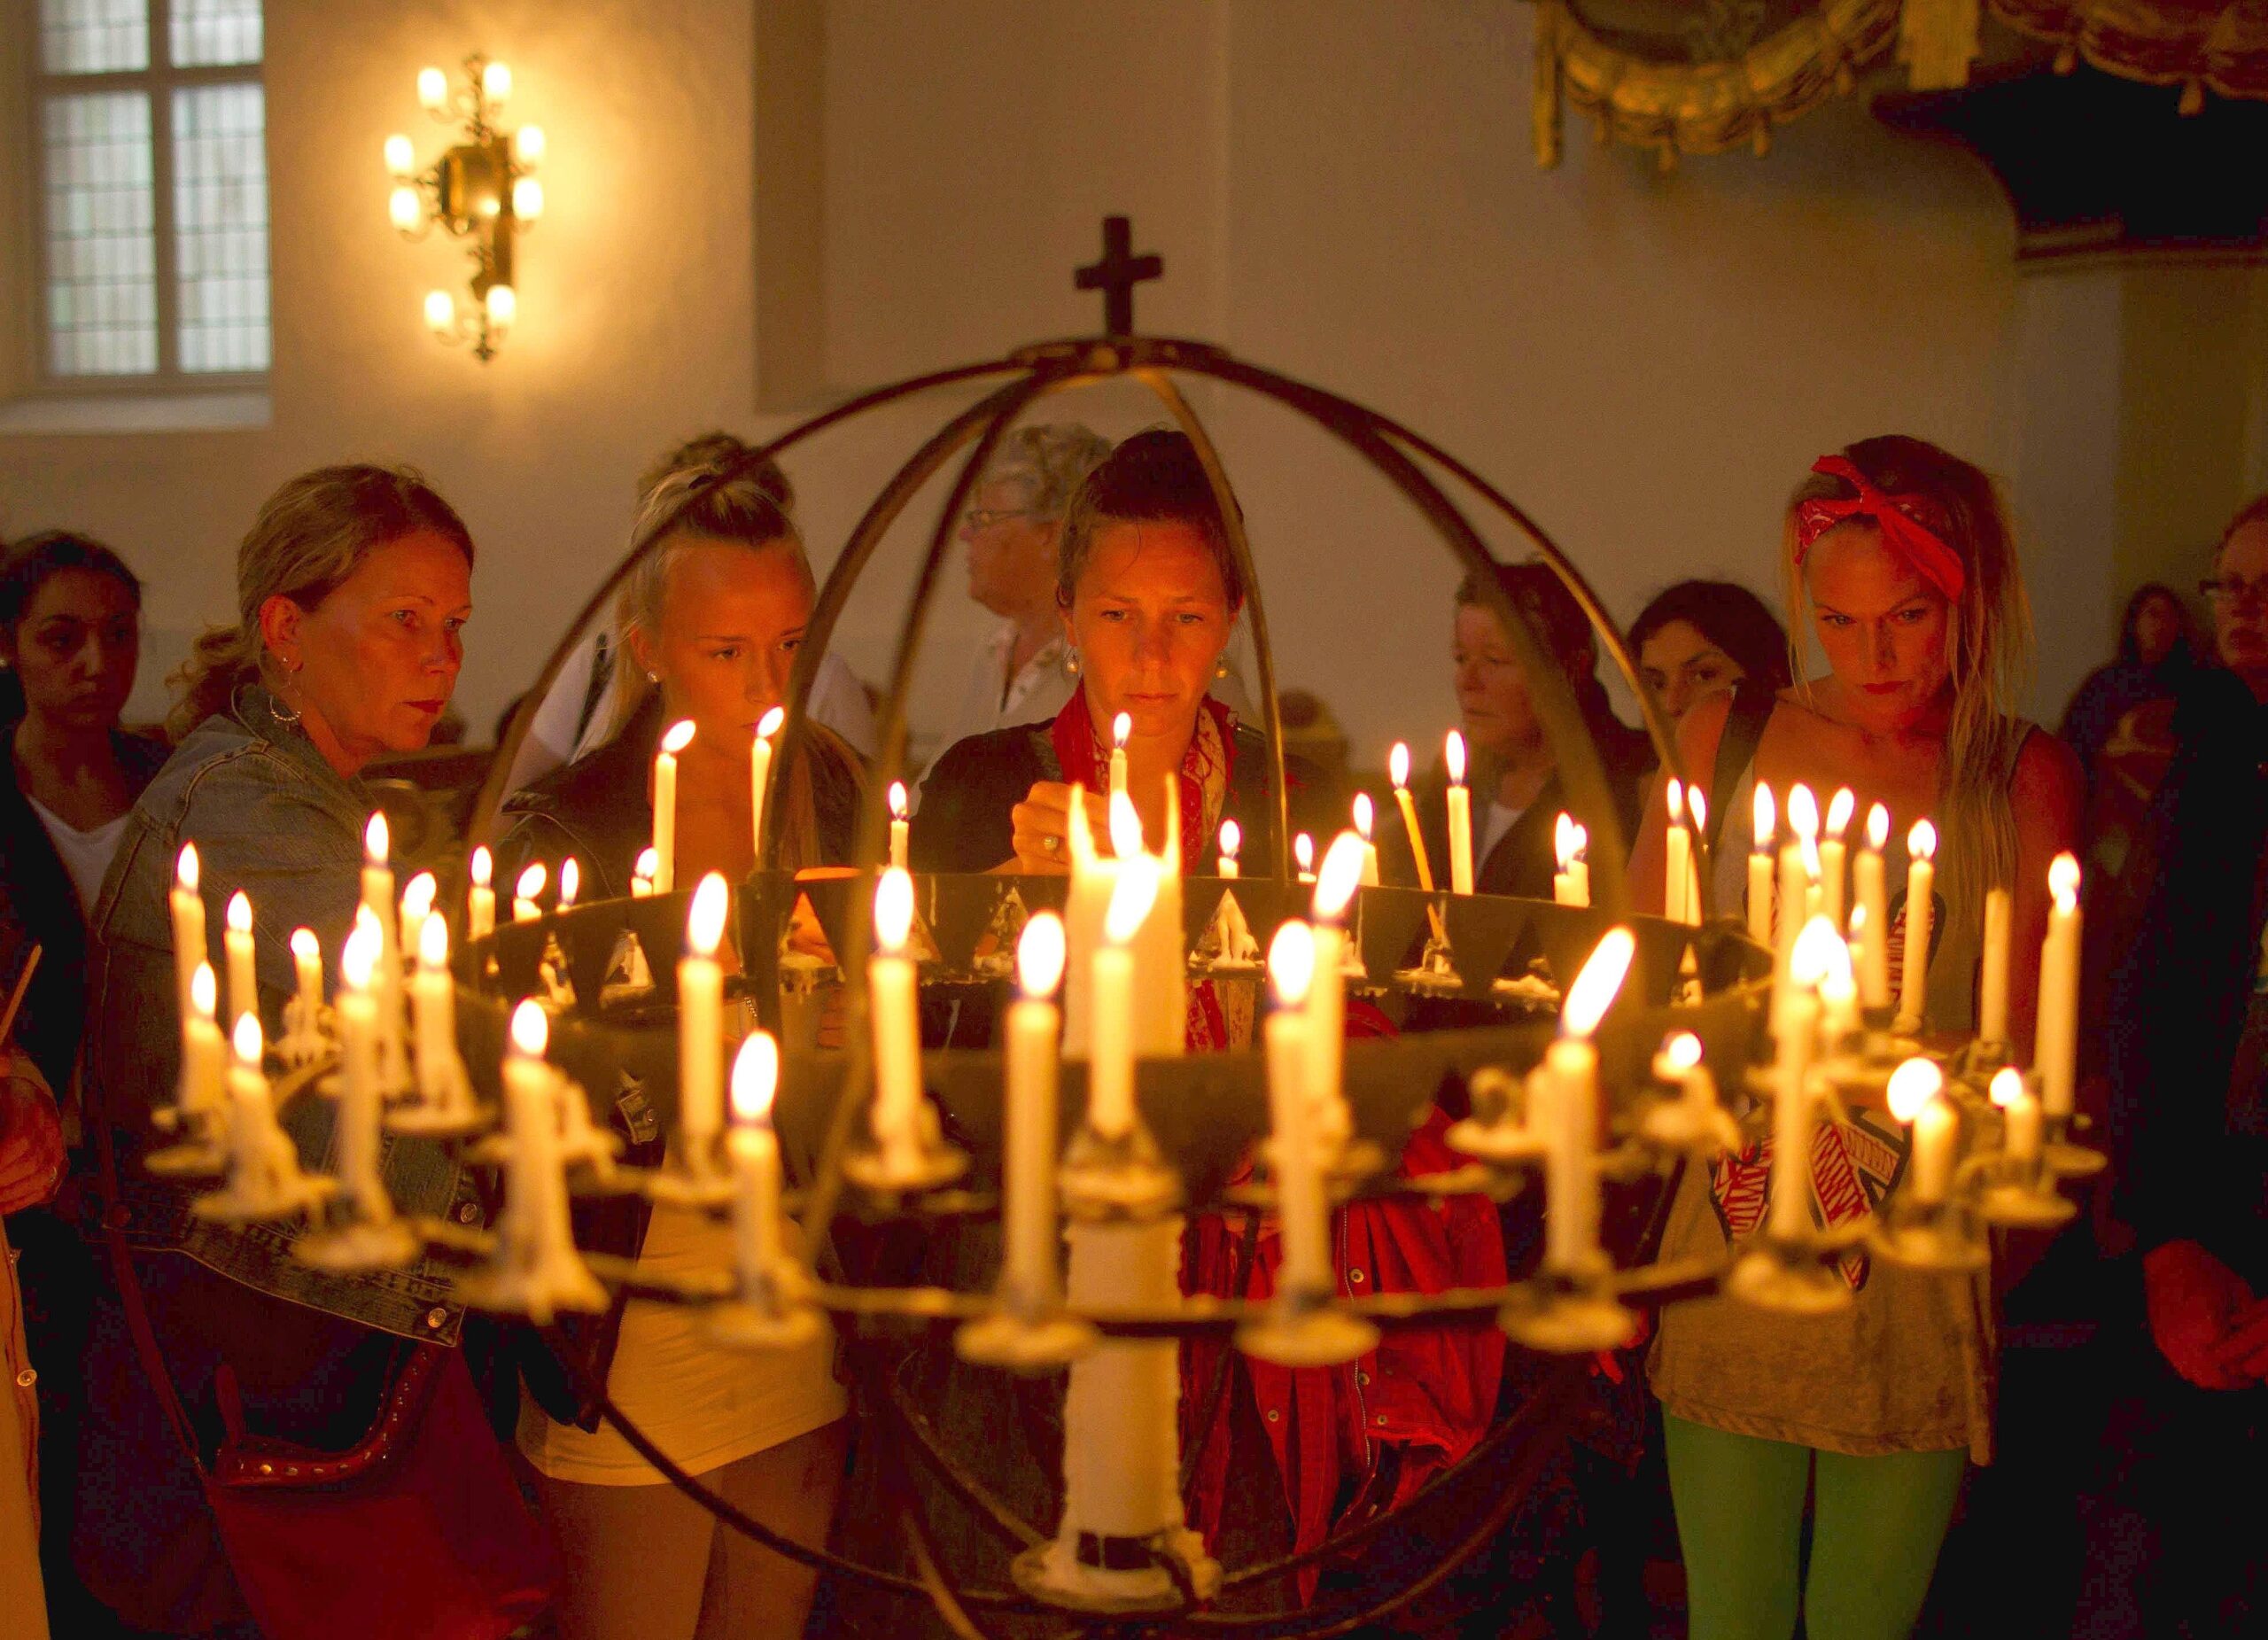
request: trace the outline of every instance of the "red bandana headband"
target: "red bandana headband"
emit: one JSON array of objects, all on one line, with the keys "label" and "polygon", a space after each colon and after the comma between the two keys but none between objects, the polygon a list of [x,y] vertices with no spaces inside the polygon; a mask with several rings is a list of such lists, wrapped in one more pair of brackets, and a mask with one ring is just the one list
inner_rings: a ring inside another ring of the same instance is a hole
[{"label": "red bandana headband", "polygon": [[1817,539],[1831,527],[1854,517],[1871,518],[1877,525],[1885,543],[1950,602],[1958,602],[1966,586],[1966,571],[1961,559],[1945,541],[1950,521],[1946,509],[1932,498],[1917,493],[1888,494],[1876,487],[1846,457],[1830,455],[1814,462],[1811,471],[1841,478],[1856,489],[1852,499],[1806,499],[1797,508],[1798,540],[1795,558],[1798,567]]}]

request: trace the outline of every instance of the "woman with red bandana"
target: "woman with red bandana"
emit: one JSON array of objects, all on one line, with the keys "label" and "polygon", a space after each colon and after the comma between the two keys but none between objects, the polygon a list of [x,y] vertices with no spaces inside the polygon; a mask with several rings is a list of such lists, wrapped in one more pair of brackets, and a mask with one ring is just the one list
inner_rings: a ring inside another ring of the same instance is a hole
[{"label": "woman with red bandana", "polygon": [[[1680,727],[1681,759],[1713,799],[1716,906],[1738,911],[1755,783],[1853,790],[1860,816],[1877,801],[1891,811],[1893,857],[1915,820],[1933,818],[1942,840],[1927,1009],[1938,1030],[1971,1031],[1984,897],[1997,885],[2014,892],[2011,1039],[2031,1041],[2049,861],[2077,843],[2082,776],[2069,749],[2012,713],[2030,646],[2028,607],[2005,509],[1986,474],[1923,440],[1887,435],[1821,458],[1790,501],[1783,559],[1790,628],[1816,637],[1828,671],[1769,696],[1755,691],[1698,705]],[[1856,1302],[1837,1314],[1788,1319],[1719,1298],[1666,1312],[1649,1371],[1665,1412],[1666,1442],[1697,1640],[1790,1635],[1800,1605],[1812,1635],[1893,1636],[1907,1633],[1920,1610],[1969,1457],[1989,1457],[1991,1332],[1984,1282],[1906,1270],[1854,1255],[1845,1262]],[[1662,1256],[1716,1255],[1758,1228],[1766,1209],[1768,1144],[1687,1172],[1666,1230]],[[1814,1217],[1828,1224],[1861,1214],[1897,1175],[1902,1131],[1861,1109],[1848,1124],[1823,1124],[1814,1146]],[[1664,808],[1651,804],[1633,865],[1641,903],[1662,899]],[[1798,1564],[1807,1496],[1814,1520],[1808,1570]],[[1892,904],[1891,942],[1898,955],[1904,906]],[[1904,860],[1891,858],[1889,881],[1903,882]]]}]

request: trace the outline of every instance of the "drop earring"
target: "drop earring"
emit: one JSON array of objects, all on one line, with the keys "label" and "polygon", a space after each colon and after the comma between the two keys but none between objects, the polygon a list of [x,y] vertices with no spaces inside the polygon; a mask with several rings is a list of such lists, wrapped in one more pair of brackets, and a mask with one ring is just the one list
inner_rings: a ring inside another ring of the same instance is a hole
[{"label": "drop earring", "polygon": [[1063,663],[1065,672],[1071,676],[1077,676],[1081,669],[1076,647],[1067,648]]},{"label": "drop earring", "polygon": [[1216,680],[1224,679],[1228,676],[1229,669],[1224,659],[1216,663],[1215,676]]}]

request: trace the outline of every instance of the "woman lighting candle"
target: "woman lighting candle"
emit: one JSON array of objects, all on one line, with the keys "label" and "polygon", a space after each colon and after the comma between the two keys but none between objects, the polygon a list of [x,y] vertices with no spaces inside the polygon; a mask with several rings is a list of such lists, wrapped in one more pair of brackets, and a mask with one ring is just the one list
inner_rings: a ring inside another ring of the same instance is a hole
[{"label": "woman lighting candle", "polygon": [[489,847],[485,844],[474,850],[470,859],[466,937],[469,943],[488,938],[494,932],[496,915],[496,897],[493,882],[493,856]]},{"label": "woman lighting candle", "polygon": [[2081,872],[2075,856],[2066,851],[2054,857],[2047,874],[2052,899],[2047,932],[2043,940],[2033,1067],[2039,1078],[2041,1110],[2047,1119],[2062,1123],[2071,1115],[2074,1105],[2082,923],[2078,896]]},{"label": "woman lighting candle", "polygon": [[1892,1118],[1911,1127],[1907,1175],[1908,1201],[1915,1208],[1936,1209],[1947,1200],[1955,1163],[1958,1119],[1950,1103],[1942,1098],[1943,1075],[1933,1061],[1918,1057],[1907,1060],[1891,1075],[1886,1097]]},{"label": "woman lighting candle", "polygon": [[1295,919],[1282,924],[1270,944],[1268,964],[1274,1006],[1265,1024],[1269,1102],[1273,1136],[1269,1149],[1276,1190],[1276,1213],[1283,1252],[1276,1288],[1297,1300],[1327,1300],[1336,1289],[1329,1250],[1329,1216],[1317,1133],[1313,1042],[1316,1028],[1309,992],[1309,981],[1328,964],[1322,963],[1308,925]]},{"label": "woman lighting candle", "polygon": [[656,889],[660,895],[674,892],[677,830],[679,758],[691,743],[696,728],[693,719],[679,720],[660,739],[654,768],[652,845],[656,854]]},{"label": "woman lighting candle", "polygon": [[1389,753],[1389,774],[1411,851],[1420,889],[1431,892],[1435,886],[1413,798],[1410,791],[1410,753],[1406,742],[1395,742]]},{"label": "woman lighting candle", "polygon": [[1853,875],[1857,912],[1863,913],[1864,940],[1860,950],[1860,986],[1861,1005],[1869,1011],[1887,1008],[1891,1003],[1888,946],[1890,930],[1884,848],[1889,836],[1890,818],[1887,808],[1879,802],[1871,805],[1867,817],[1863,846],[1855,858]]},{"label": "woman lighting candle", "polygon": [[1446,793],[1452,892],[1471,895],[1474,888],[1471,794],[1465,784],[1466,749],[1463,734],[1452,728],[1445,738],[1444,760],[1449,783]]},{"label": "woman lighting candle", "polygon": [[1066,952],[1064,927],[1053,912],[1039,912],[1028,920],[1018,944],[1017,961],[1021,995],[1007,1009],[1006,1055],[1007,1109],[1004,1178],[1004,1294],[1019,1318],[1029,1320],[1053,1310],[1060,1294],[1060,1241],[1055,1171],[1060,1153],[1058,1071],[1061,1021],[1055,998],[1062,975]]},{"label": "woman lighting candle", "polygon": [[721,873],[704,874],[695,891],[687,921],[687,949],[678,966],[680,1045],[680,1136],[687,1169],[697,1178],[710,1172],[723,1123],[723,1081],[722,967],[717,957],[729,903],[729,890]]},{"label": "woman lighting candle", "polygon": [[190,1010],[191,982],[198,968],[209,961],[206,912],[200,891],[200,861],[194,843],[184,843],[178,857],[175,884],[168,896],[181,1008],[184,1015]]},{"label": "woman lighting candle", "polygon": [[1604,935],[1567,991],[1557,1037],[1548,1049],[1534,1085],[1545,1095],[1543,1130],[1546,1144],[1546,1268],[1565,1276],[1588,1274],[1602,1260],[1599,1240],[1600,1196],[1596,1156],[1600,1122],[1597,1053],[1590,1038],[1620,989],[1635,950],[1635,936],[1619,926]]},{"label": "woman lighting candle", "polygon": [[252,912],[248,896],[241,889],[231,896],[225,911],[224,946],[229,1008],[230,1018],[259,1014]]},{"label": "woman lighting candle", "polygon": [[[766,711],[756,725],[751,750],[750,778],[753,856],[759,869],[763,866],[766,809],[775,737],[784,723],[785,710],[776,704]],[[902,864],[895,850],[896,838],[893,833],[893,864]]]},{"label": "woman lighting candle", "polygon": [[1933,823],[1924,818],[1915,824],[1908,835],[1908,867],[1905,898],[1904,943],[1899,1009],[1895,1029],[1907,1035],[1919,1034],[1926,1020],[1927,980],[1934,921],[1934,858],[1938,836]]},{"label": "woman lighting candle", "polygon": [[1773,845],[1777,827],[1776,806],[1770,784],[1759,780],[1755,784],[1752,804],[1752,847],[1748,861],[1746,912],[1749,937],[1758,944],[1771,948],[1775,944],[1774,868]]},{"label": "woman lighting candle", "polygon": [[918,1014],[918,978],[915,962],[905,952],[913,916],[913,884],[907,873],[892,867],[880,874],[873,913],[876,948],[867,968],[875,1089],[871,1129],[890,1173],[907,1177],[918,1170],[921,1144],[918,1119],[922,1092]]}]

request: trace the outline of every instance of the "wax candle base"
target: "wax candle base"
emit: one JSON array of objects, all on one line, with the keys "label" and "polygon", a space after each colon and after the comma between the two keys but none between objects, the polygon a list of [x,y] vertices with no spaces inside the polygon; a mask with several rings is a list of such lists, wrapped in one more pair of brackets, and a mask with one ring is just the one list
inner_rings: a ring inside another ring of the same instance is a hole
[{"label": "wax candle base", "polygon": [[[1110,1615],[1132,1615],[1180,1610],[1186,1603],[1185,1586],[1201,1603],[1219,1592],[1223,1576],[1219,1564],[1205,1554],[1201,1536],[1184,1527],[1175,1527],[1150,1538],[1112,1538],[1086,1534],[1060,1537],[1025,1551],[1012,1561],[1011,1576],[1020,1589],[1039,1602],[1071,1611]],[[1163,1561],[1175,1562],[1178,1574],[1168,1572]]]},{"label": "wax candle base", "polygon": [[1944,1272],[1971,1272],[1986,1268],[1991,1261],[1988,1243],[1969,1224],[1965,1211],[1948,1204],[1921,1206],[1894,1199],[1883,1204],[1868,1241],[1872,1251],[1884,1259],[1910,1269]]},{"label": "wax candle base", "polygon": [[1786,1244],[1767,1238],[1759,1240],[1736,1262],[1727,1278],[1723,1290],[1728,1295],[1751,1306],[1785,1314],[1816,1315],[1831,1313],[1849,1307],[1854,1300],[1851,1288],[1838,1271],[1821,1260],[1821,1249],[1809,1243]]},{"label": "wax candle base", "polygon": [[1713,1101],[1704,1104],[1680,1095],[1660,1098],[1645,1108],[1638,1125],[1638,1136],[1643,1143],[1659,1151],[1691,1155],[1705,1160],[1722,1153],[1740,1149],[1743,1141],[1738,1123],[1722,1106]]},{"label": "wax candle base", "polygon": [[961,1358],[973,1364],[1033,1374],[1053,1372],[1090,1353],[1101,1337],[1091,1325],[1065,1313],[1026,1319],[1006,1307],[963,1325],[955,1333],[955,1349]]},{"label": "wax candle base", "polygon": [[935,1190],[954,1182],[967,1171],[969,1158],[944,1140],[935,1107],[925,1101],[915,1110],[918,1130],[913,1143],[889,1146],[874,1145],[846,1154],[843,1163],[843,1176],[862,1188],[879,1196],[896,1196]]},{"label": "wax candle base", "polygon": [[365,1273],[405,1268],[415,1261],[423,1248],[422,1240],[405,1220],[363,1217],[339,1223],[297,1240],[292,1247],[295,1259],[310,1268],[333,1274]]},{"label": "wax candle base", "polygon": [[1148,1221],[1177,1210],[1183,1196],[1178,1174],[1166,1165],[1146,1129],[1138,1121],[1124,1134],[1112,1139],[1083,1125],[1067,1149],[1058,1179],[1067,1217],[1084,1223]]},{"label": "wax candle base", "polygon": [[1602,1257],[1597,1269],[1580,1275],[1548,1274],[1525,1285],[1498,1312],[1498,1325],[1512,1341],[1542,1353],[1580,1355],[1626,1346],[1637,1337],[1640,1317],[1616,1299],[1609,1284],[1611,1271]]},{"label": "wax candle base", "polygon": [[1328,1296],[1278,1293],[1261,1317],[1239,1326],[1233,1337],[1237,1349],[1248,1356],[1289,1369],[1329,1367],[1354,1362],[1378,1347],[1379,1330],[1370,1321],[1332,1308]]}]

